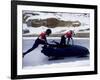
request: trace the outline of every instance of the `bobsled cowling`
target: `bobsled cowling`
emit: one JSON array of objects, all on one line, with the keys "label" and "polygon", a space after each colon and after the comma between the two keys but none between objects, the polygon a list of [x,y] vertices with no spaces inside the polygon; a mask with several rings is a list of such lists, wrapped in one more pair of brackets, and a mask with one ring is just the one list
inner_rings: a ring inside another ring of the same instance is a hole
[{"label": "bobsled cowling", "polygon": [[44,46],[42,50],[41,51],[43,54],[49,57],[52,57],[50,56],[55,57],[70,57],[74,56],[78,57],[87,56],[89,54],[89,50],[86,48],[82,46],[76,45],[67,45],[62,47],[60,46],[61,47],[55,46],[50,47],[52,46]]}]

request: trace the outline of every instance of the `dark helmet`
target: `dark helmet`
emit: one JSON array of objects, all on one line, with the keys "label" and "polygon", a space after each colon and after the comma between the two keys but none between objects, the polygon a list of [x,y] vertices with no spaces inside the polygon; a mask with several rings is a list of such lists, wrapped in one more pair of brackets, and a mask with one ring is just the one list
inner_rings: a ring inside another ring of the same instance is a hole
[{"label": "dark helmet", "polygon": [[69,31],[72,33],[75,31],[71,30]]},{"label": "dark helmet", "polygon": [[46,32],[47,36],[48,35],[52,33],[51,29],[47,29]]}]

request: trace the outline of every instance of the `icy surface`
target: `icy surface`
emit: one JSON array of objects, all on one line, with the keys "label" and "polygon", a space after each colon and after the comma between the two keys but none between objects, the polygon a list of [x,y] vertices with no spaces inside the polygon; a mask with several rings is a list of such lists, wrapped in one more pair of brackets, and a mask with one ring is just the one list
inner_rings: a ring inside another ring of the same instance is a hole
[{"label": "icy surface", "polygon": [[[88,66],[89,64],[89,57],[82,58],[70,57],[69,58],[67,57],[63,59],[59,60],[55,60],[49,61],[47,56],[45,56],[42,52],[41,54],[42,47],[41,49],[42,45],[40,45],[40,46],[31,52],[29,53],[24,57],[22,63],[23,61],[22,65],[23,63],[23,68],[28,68],[32,67],[30,68],[37,67],[48,67],[46,66],[51,67],[52,67],[56,65],[56,66],[61,67],[62,65],[66,65],[67,67],[71,67],[75,66],[73,67],[78,66]],[[31,48],[34,43],[34,39],[23,39],[23,52],[27,51],[30,47]],[[89,39],[74,39],[74,42],[75,44],[83,46],[89,49],[90,45],[89,47]],[[55,40],[59,42],[59,39],[55,39]],[[53,39],[49,39],[49,43],[51,40]]]}]

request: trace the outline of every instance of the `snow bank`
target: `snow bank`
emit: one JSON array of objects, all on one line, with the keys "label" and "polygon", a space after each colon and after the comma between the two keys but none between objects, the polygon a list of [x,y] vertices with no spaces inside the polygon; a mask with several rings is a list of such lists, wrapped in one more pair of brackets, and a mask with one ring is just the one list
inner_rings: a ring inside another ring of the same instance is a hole
[{"label": "snow bank", "polygon": [[[31,16],[27,18],[26,21],[27,23],[28,20],[37,19],[44,19],[51,18],[55,18],[66,21],[80,21],[81,22],[81,26],[77,27],[73,28],[75,27],[62,27],[58,26],[60,27],[50,28],[52,30],[52,34],[54,34],[61,33],[59,34],[67,32],[68,30],[72,30],[76,32],[76,33],[80,31],[78,30],[80,30],[84,29],[82,30],[90,28],[89,24],[90,26],[90,14],[88,13],[74,13],[60,12],[46,12],[32,11],[23,11],[23,14],[27,13],[26,17],[27,16]],[[34,27],[28,26],[24,23],[23,24],[23,30],[28,29],[29,31],[30,32],[26,34],[38,34],[46,30],[48,28],[44,26],[43,26],[35,28],[35,25]],[[30,13],[39,14],[37,15],[31,15]],[[90,32],[88,31],[84,30],[86,31],[82,31],[86,33],[86,32]]]}]

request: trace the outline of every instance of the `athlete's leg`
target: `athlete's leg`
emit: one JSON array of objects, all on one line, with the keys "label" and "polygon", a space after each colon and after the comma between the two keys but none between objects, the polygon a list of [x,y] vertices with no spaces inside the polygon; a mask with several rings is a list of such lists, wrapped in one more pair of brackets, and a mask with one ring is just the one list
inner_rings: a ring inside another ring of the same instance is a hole
[{"label": "athlete's leg", "polygon": [[71,39],[72,41],[72,45],[74,45],[74,41],[72,37]]},{"label": "athlete's leg", "polygon": [[66,45],[66,38],[63,36],[61,36],[60,46],[61,45]]},{"label": "athlete's leg", "polygon": [[37,48],[39,44],[46,44],[45,41],[38,39],[37,38],[33,46],[31,47],[33,48],[31,48],[24,53],[23,52],[23,56],[30,52],[36,48]]},{"label": "athlete's leg", "polygon": [[67,45],[69,45],[70,39],[69,37],[67,40]]}]

